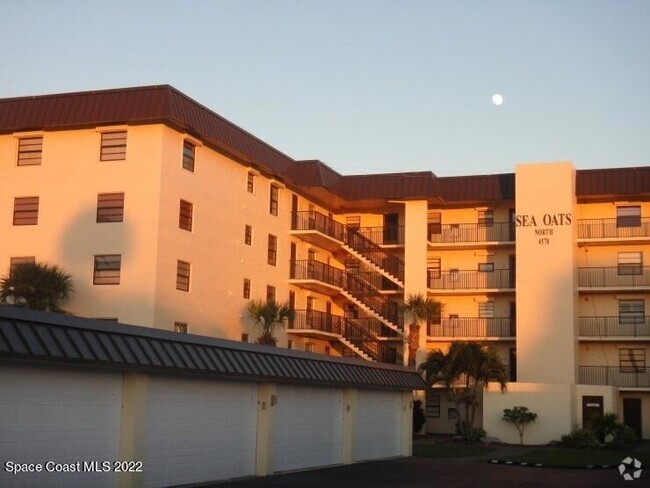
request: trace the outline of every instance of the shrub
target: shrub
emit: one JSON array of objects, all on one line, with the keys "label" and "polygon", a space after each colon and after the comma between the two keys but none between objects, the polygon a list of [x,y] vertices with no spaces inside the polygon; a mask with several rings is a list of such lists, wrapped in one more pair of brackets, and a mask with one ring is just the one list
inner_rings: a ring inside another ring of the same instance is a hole
[{"label": "shrub", "polygon": [[484,429],[480,427],[475,427],[477,428],[472,428],[468,430],[464,436],[465,441],[479,441],[484,437],[485,437],[487,433]]},{"label": "shrub", "polygon": [[507,408],[503,410],[503,415],[502,420],[513,424],[516,428],[520,437],[520,444],[523,445],[523,437],[525,429],[529,424],[535,421],[538,415],[536,413],[532,412],[525,406],[516,406],[511,409]]},{"label": "shrub", "polygon": [[422,400],[415,400],[413,407],[413,432],[416,433],[420,432],[426,421],[425,415],[422,406]]},{"label": "shrub", "polygon": [[587,426],[592,430],[599,442],[604,443],[609,437],[614,435],[615,432],[621,424],[618,423],[616,413],[609,412],[602,415],[593,415],[587,422]]},{"label": "shrub", "polygon": [[570,434],[563,435],[561,438],[561,442],[564,447],[579,448],[592,448],[597,446],[598,442],[592,430],[585,428],[581,428],[572,431]]},{"label": "shrub", "polygon": [[634,444],[637,440],[636,432],[631,427],[618,423],[614,431],[612,432],[613,438],[606,446],[614,449],[626,448]]}]

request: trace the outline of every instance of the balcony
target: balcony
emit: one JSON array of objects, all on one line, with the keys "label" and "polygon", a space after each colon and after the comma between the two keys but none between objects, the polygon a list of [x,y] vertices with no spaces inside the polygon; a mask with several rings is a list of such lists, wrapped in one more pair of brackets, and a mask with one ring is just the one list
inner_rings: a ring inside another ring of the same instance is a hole
[{"label": "balcony", "polygon": [[614,337],[618,338],[623,337],[629,338],[640,337],[646,339],[650,338],[650,316],[640,317],[600,316],[602,317],[579,317],[579,336],[587,338],[599,338]]},{"label": "balcony", "polygon": [[625,219],[584,219],[578,220],[578,237],[580,241],[594,243],[592,242],[605,241],[617,242],[619,241],[650,242],[650,218],[644,218],[636,217]]},{"label": "balcony", "polygon": [[327,264],[314,260],[297,260],[290,263],[290,278],[289,282],[310,290],[332,296],[337,295],[343,287],[345,276],[345,270],[333,267]]},{"label": "balcony", "polygon": [[596,291],[600,289],[604,291],[623,289],[629,289],[650,288],[650,267],[638,265],[627,265],[615,267],[583,267],[578,269],[578,283],[581,290]]},{"label": "balcony", "polygon": [[340,336],[342,332],[342,326],[343,318],[340,316],[329,314],[320,311],[310,310],[295,310],[293,320],[289,323],[288,332],[299,332],[305,335],[333,335]]},{"label": "balcony", "polygon": [[646,367],[626,367],[604,366],[579,366],[579,383],[590,385],[609,385],[624,388],[650,388],[650,368]]},{"label": "balcony", "polygon": [[330,217],[315,211],[301,211],[292,213],[291,234],[298,236],[304,240],[322,248],[332,251],[338,250],[345,237],[345,225],[336,221]]},{"label": "balcony", "polygon": [[515,240],[515,227],[513,223],[509,222],[495,222],[491,223],[472,223],[444,224],[428,223],[428,234],[429,246],[437,248],[464,248],[494,246],[513,245]]},{"label": "balcony", "polygon": [[504,269],[496,269],[493,271],[487,271],[465,270],[437,272],[429,270],[428,288],[437,292],[469,292],[473,291],[494,292],[513,292],[515,288],[515,275],[514,270]]},{"label": "balcony", "polygon": [[456,338],[515,338],[515,324],[513,319],[509,317],[480,318],[476,317],[443,318],[440,324],[428,324],[428,334],[429,338],[443,338],[447,339]]}]

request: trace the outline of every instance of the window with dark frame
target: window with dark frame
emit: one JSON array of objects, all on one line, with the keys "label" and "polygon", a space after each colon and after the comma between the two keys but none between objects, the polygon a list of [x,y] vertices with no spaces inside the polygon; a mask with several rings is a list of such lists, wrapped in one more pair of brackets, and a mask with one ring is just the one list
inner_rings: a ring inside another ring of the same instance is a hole
[{"label": "window with dark frame", "polygon": [[174,331],[177,333],[188,333],[188,324],[183,322],[174,322]]},{"label": "window with dark frame", "polygon": [[245,225],[245,241],[244,241],[246,245],[252,245],[252,226],[250,225]]},{"label": "window with dark frame", "polygon": [[251,280],[246,278],[244,278],[243,283],[243,298],[246,299],[250,299],[251,295]]},{"label": "window with dark frame", "polygon": [[493,209],[487,209],[483,210],[478,210],[478,223],[479,227],[492,227],[494,223],[494,216]]},{"label": "window with dark frame", "polygon": [[195,168],[196,145],[190,141],[186,139],[183,143],[183,148],[182,167],[190,172],[194,172]]},{"label": "window with dark frame", "polygon": [[188,231],[192,232],[193,220],[193,204],[190,202],[181,199],[179,209],[179,228]]},{"label": "window with dark frame", "polygon": [[441,408],[441,395],[437,394],[433,394],[432,392],[428,391],[426,397],[426,401],[425,416],[431,418],[440,418]]},{"label": "window with dark frame", "polygon": [[441,258],[438,257],[428,258],[427,267],[429,281],[436,279],[441,279]]},{"label": "window with dark frame", "polygon": [[177,266],[176,289],[185,292],[189,292],[190,286],[190,280],[191,264],[185,261],[177,260]]},{"label": "window with dark frame", "polygon": [[479,263],[478,266],[478,271],[481,272],[493,272],[494,270],[494,263],[490,262],[485,262],[487,263]]},{"label": "window with dark frame", "polygon": [[645,349],[643,348],[621,348],[619,351],[619,366],[622,373],[627,372],[644,372],[646,368]]},{"label": "window with dark frame", "polygon": [[639,275],[643,274],[643,256],[642,252],[618,252],[618,275]]},{"label": "window with dark frame", "polygon": [[97,206],[96,223],[106,223],[123,222],[124,208],[124,193],[105,193],[101,194],[98,194],[97,201]]},{"label": "window with dark frame", "polygon": [[275,302],[276,298],[276,287],[271,285],[267,285],[266,294],[266,298],[267,302]]},{"label": "window with dark frame", "polygon": [[121,269],[121,254],[113,254],[111,255],[94,255],[93,285],[120,285]]},{"label": "window with dark frame", "polygon": [[247,192],[250,193],[254,193],[255,175],[254,173],[250,172],[247,175]]},{"label": "window with dark frame", "polygon": [[441,225],[441,213],[436,211],[428,211],[428,217],[427,215],[428,223],[428,232],[429,236],[441,234],[442,230]]},{"label": "window with dark frame", "polygon": [[645,301],[642,299],[627,299],[618,301],[619,307],[619,323],[627,325],[640,325],[645,323]]},{"label": "window with dark frame", "polygon": [[35,264],[36,261],[34,256],[27,256],[23,257],[10,257],[9,277],[11,277],[16,268],[21,265],[26,264]]},{"label": "window with dark frame", "polygon": [[277,237],[269,233],[268,240],[268,254],[267,261],[269,265],[276,266],[277,262]]},{"label": "window with dark frame", "polygon": [[34,136],[32,137],[24,137],[19,139],[18,146],[17,165],[21,166],[40,165],[42,161],[42,156],[43,136]]},{"label": "window with dark frame", "polygon": [[641,227],[641,206],[620,206],[616,208],[616,225],[618,228],[625,227]]},{"label": "window with dark frame", "polygon": [[17,197],[14,199],[13,226],[29,225],[38,225],[39,205],[39,196],[33,197]]},{"label": "window with dark frame", "polygon": [[111,132],[101,132],[101,140],[100,161],[105,161],[126,160],[127,135],[127,131],[115,131]]},{"label": "window with dark frame", "polygon": [[276,185],[270,185],[270,194],[269,211],[271,215],[278,216],[278,211],[279,189]]},{"label": "window with dark frame", "polygon": [[241,336],[241,342],[249,343],[249,334],[247,333],[242,333]]},{"label": "window with dark frame", "polygon": [[478,318],[493,318],[495,315],[495,301],[488,301],[486,302],[480,302],[478,305]]}]

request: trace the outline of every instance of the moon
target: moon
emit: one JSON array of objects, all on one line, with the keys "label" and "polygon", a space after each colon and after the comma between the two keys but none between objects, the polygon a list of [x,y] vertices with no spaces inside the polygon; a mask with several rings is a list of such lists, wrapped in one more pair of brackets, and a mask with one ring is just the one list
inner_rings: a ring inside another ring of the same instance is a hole
[{"label": "moon", "polygon": [[498,106],[502,105],[504,99],[502,95],[497,93],[492,96],[492,101],[493,105]]}]

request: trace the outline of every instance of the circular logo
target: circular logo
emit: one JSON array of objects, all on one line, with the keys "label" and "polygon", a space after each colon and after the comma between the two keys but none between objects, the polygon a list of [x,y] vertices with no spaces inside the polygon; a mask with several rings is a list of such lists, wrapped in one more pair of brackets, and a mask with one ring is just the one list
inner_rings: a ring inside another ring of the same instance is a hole
[{"label": "circular logo", "polygon": [[642,463],[638,460],[629,456],[622,460],[618,468],[619,472],[625,481],[631,481],[640,478],[642,471]]}]

